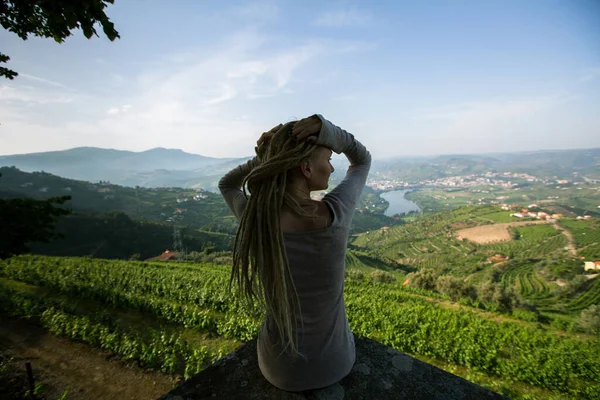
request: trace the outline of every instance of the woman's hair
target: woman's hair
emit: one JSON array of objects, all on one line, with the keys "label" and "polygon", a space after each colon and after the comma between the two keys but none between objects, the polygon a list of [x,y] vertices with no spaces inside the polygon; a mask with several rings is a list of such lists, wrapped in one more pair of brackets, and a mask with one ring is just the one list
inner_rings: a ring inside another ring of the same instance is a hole
[{"label": "woman's hair", "polygon": [[[233,267],[229,283],[230,291],[232,282],[236,279],[241,295],[252,304],[255,298],[266,310],[267,314],[275,324],[283,347],[282,353],[289,347],[293,355],[299,355],[298,342],[297,319],[301,313],[299,300],[289,267],[280,224],[280,214],[284,206],[301,216],[310,217],[317,216],[305,212],[300,203],[286,191],[286,186],[289,182],[294,168],[309,159],[317,146],[304,140],[298,141],[291,133],[294,121],[283,126],[256,148],[259,163],[243,180],[244,194],[248,200],[239,225],[234,244]],[[246,184],[250,197],[246,192]]]}]

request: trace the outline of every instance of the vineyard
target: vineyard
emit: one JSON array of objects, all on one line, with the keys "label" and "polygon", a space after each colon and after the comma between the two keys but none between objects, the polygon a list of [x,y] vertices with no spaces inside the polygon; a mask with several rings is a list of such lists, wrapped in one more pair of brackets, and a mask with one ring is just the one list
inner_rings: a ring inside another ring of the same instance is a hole
[{"label": "vineyard", "polygon": [[[193,375],[243,342],[256,336],[262,315],[261,309],[247,307],[227,295],[228,268],[208,264],[162,264],[84,259],[22,256],[0,262],[0,304],[3,312],[37,320],[51,332],[113,351],[125,359],[134,359],[146,365],[170,373]],[[565,336],[516,323],[493,321],[467,308],[455,310],[446,308],[415,292],[395,284],[376,284],[367,279],[357,280],[346,280],[345,296],[350,325],[355,334],[370,337],[414,356],[466,367],[502,382],[520,382],[534,389],[583,398],[593,398],[600,394],[600,342],[573,335]],[[530,270],[524,279],[517,275],[511,280],[533,294],[543,297],[546,289]]]},{"label": "vineyard", "polygon": [[[355,235],[352,239],[352,248],[397,265],[397,272],[405,275],[409,272],[427,268],[435,271],[437,275],[452,275],[463,279],[475,287],[491,280],[501,282],[505,289],[513,291],[517,297],[536,309],[537,317],[525,316],[526,320],[541,321],[563,330],[573,324],[581,311],[591,306],[600,304],[600,279],[596,278],[586,281],[583,269],[583,262],[569,251],[569,234],[573,237],[573,251],[589,260],[600,256],[600,224],[595,220],[588,221],[568,219],[562,219],[556,224],[538,220],[535,225],[527,221],[493,226],[493,220],[502,220],[496,206],[471,206],[429,215],[404,225],[390,227],[385,232],[381,230]],[[459,240],[460,233],[467,231],[476,233],[478,228],[487,236],[496,227],[509,230],[510,240],[481,244],[467,239]],[[520,311],[516,314],[526,315]]]},{"label": "vineyard", "polygon": [[493,215],[497,209],[493,207],[464,207],[459,209],[426,216],[414,222],[392,227],[385,231],[379,230],[357,235],[351,240],[353,245],[381,258],[414,268],[432,268],[444,272],[450,272],[455,275],[465,277],[481,269],[489,258],[499,253],[512,259],[543,258],[553,255],[559,257],[567,254],[565,248],[568,240],[551,224],[511,227],[515,239],[505,242],[478,244],[468,240],[459,240],[456,235],[457,231],[478,226],[492,227],[491,223],[480,220],[487,215]]},{"label": "vineyard", "polygon": [[585,257],[585,260],[593,261],[600,260],[600,220],[578,220],[567,219],[559,221],[559,225],[569,231],[573,235],[575,244],[577,249],[578,255]]}]

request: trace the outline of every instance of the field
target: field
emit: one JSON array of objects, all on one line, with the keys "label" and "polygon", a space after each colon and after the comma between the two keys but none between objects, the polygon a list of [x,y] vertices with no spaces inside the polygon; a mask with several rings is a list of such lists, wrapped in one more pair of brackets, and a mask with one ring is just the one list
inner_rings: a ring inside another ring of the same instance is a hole
[{"label": "field", "polygon": [[514,227],[512,228],[537,224],[544,224],[549,222],[543,221],[532,221],[530,222],[521,222],[503,223],[490,225],[486,225],[463,229],[456,232],[457,238],[461,240],[465,239],[478,244],[484,244],[509,241],[512,239],[508,228]]},{"label": "field", "polygon": [[[227,268],[208,264],[161,264],[96,260],[81,258],[60,258],[21,256],[0,263],[0,303],[3,312],[37,321],[52,333],[112,351],[126,360],[137,360],[142,365],[185,376],[193,375],[215,360],[256,335],[262,313],[259,309],[245,307],[227,294],[225,289],[228,273]],[[475,381],[516,398],[523,396],[569,398],[593,398],[600,392],[599,361],[596,356],[600,350],[600,342],[584,335],[565,335],[538,329],[535,325],[508,319],[495,320],[471,307],[457,308],[395,284],[376,284],[367,279],[348,279],[346,283],[345,298],[352,332],[378,340],[397,349],[454,371]]]}]

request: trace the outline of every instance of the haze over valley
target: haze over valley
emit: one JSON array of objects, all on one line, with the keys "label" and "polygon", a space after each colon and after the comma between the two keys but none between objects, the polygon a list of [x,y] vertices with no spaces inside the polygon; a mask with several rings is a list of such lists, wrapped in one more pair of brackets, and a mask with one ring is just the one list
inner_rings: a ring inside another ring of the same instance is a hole
[{"label": "haze over valley", "polygon": [[[32,2],[1,0],[0,15],[0,399],[141,399],[167,397],[288,398],[258,372],[257,342],[269,308],[246,303],[229,292],[238,239],[250,238],[252,254],[271,251],[273,243],[289,243],[276,219],[256,219],[242,228],[217,187],[223,176],[264,149],[272,127],[318,114],[347,132],[368,149],[372,159],[366,183],[354,207],[345,250],[338,254],[339,275],[328,282],[315,278],[315,285],[335,284],[342,293],[348,325],[355,336],[356,362],[346,378],[308,397],[378,398],[448,398],[448,387],[428,377],[436,375],[464,385],[463,398],[480,398],[474,392],[513,399],[600,399],[600,31],[600,2],[584,0],[458,0],[350,2],[189,1],[55,0]],[[246,192],[258,215],[274,216],[283,192],[315,206],[301,190],[325,186],[326,162],[323,157],[312,182],[295,192],[288,178],[259,180],[269,191]],[[342,182],[351,163],[333,148],[328,189],[310,192],[311,200],[321,200]],[[279,267],[263,272],[266,262],[250,261],[258,276],[286,276]],[[317,119],[308,118],[301,133],[324,134]],[[331,272],[332,265],[303,266],[301,274]],[[358,148],[351,137],[333,128],[351,150]],[[327,257],[330,246],[319,240],[315,248]],[[271,292],[290,294],[287,280]],[[34,383],[22,364],[32,363]],[[439,375],[420,374],[420,366]],[[365,173],[367,156],[357,169]]]}]

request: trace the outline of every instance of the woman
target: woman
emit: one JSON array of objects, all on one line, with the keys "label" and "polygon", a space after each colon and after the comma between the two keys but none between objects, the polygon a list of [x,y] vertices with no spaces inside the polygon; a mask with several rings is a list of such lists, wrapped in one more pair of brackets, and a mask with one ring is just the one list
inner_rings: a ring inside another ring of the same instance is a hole
[{"label": "woman", "polygon": [[[326,387],[339,381],[350,372],[355,361],[354,336],[349,328],[343,294],[346,246],[354,210],[365,184],[371,161],[370,153],[352,135],[317,114],[299,121],[278,126],[263,134],[257,142],[256,157],[226,174],[219,182],[219,188],[229,207],[240,222],[234,246],[234,264],[229,286],[235,280],[243,297],[252,303],[256,298],[266,308],[266,315],[259,332],[257,346],[259,368],[266,379],[275,386],[286,391],[302,391]],[[330,161],[332,151],[345,154],[351,164],[343,181],[319,201],[310,199],[310,191],[327,189],[330,175],[333,171]],[[247,184],[249,197],[240,189]]]}]

